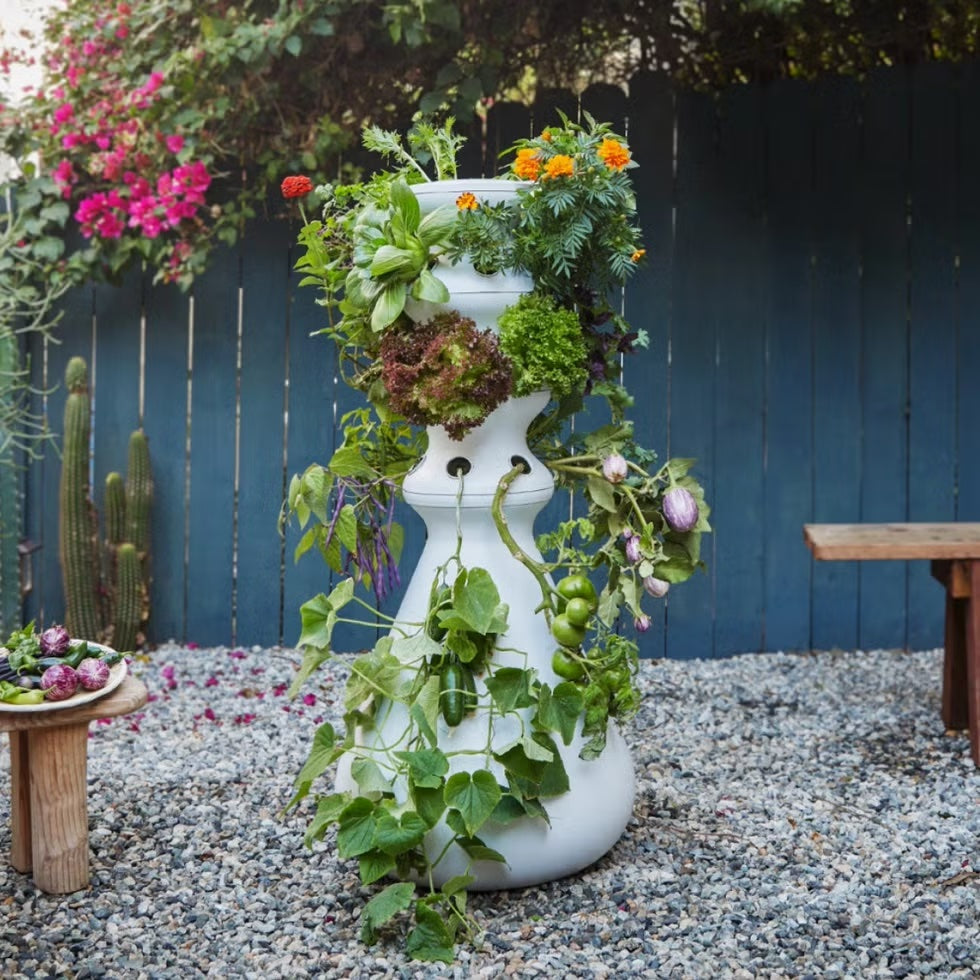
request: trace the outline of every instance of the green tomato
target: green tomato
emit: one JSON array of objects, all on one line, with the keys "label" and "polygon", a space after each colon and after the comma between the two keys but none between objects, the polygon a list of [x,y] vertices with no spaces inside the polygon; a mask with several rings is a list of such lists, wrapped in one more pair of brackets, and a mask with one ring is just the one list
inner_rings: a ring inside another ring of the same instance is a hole
[{"label": "green tomato", "polygon": [[596,591],[590,580],[584,575],[577,574],[568,576],[560,581],[556,587],[558,592],[564,599],[569,600],[576,598],[583,598],[588,602],[592,611],[596,609],[598,604]]},{"label": "green tomato", "polygon": [[561,678],[572,681],[580,679],[584,674],[584,669],[581,663],[572,657],[564,649],[556,649],[553,654],[551,663],[554,673]]},{"label": "green tomato", "polygon": [[571,623],[566,616],[562,614],[555,617],[552,623],[551,630],[554,637],[563,647],[578,648],[585,638],[585,630]]},{"label": "green tomato", "polygon": [[564,612],[565,616],[573,625],[584,628],[591,617],[593,611],[588,600],[582,597],[575,597],[568,600]]}]

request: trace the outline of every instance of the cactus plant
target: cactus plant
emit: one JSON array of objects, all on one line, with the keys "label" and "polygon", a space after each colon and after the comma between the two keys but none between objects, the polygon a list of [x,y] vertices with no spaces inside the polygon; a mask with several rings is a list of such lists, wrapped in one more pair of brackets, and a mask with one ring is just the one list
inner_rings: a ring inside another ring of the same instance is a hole
[{"label": "cactus plant", "polygon": [[62,467],[60,491],[59,551],[64,581],[66,605],[65,624],[73,636],[96,640],[101,634],[97,606],[100,578],[96,547],[96,516],[90,493],[89,473],[90,405],[87,380],[87,367],[83,358],[73,357],[67,365],[65,379],[68,394],[65,405]]},{"label": "cactus plant", "polygon": [[[14,450],[5,423],[8,413],[0,405],[0,636],[5,637],[20,626],[20,578],[17,545],[21,534],[20,490]],[[18,370],[18,353],[16,339],[12,332],[0,330],[0,378],[10,377]],[[0,391],[0,401],[10,403],[15,395],[4,387]]]},{"label": "cactus plant", "polygon": [[90,426],[87,369],[84,359],[75,356],[69,363],[65,373],[68,398],[66,402],[61,493],[61,554],[66,600],[66,625],[74,636],[102,640],[121,650],[132,650],[140,641],[140,630],[149,616],[148,589],[148,531],[152,486],[148,448],[145,434],[138,429],[130,436],[127,480],[115,471],[107,475],[104,492],[104,544],[100,569],[97,547],[97,517],[90,493],[88,458]]}]

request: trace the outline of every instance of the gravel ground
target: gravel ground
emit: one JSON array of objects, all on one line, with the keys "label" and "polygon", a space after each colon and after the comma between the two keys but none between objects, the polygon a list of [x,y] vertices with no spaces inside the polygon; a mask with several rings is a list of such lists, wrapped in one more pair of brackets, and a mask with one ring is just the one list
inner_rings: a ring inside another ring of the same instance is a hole
[{"label": "gravel ground", "polygon": [[[977,977],[980,973],[980,781],[964,736],[945,734],[939,716],[941,651],[747,655],[723,661],[647,662],[643,666],[644,708],[626,733],[634,751],[639,782],[634,817],[619,844],[596,865],[576,877],[525,890],[471,895],[471,907],[487,932],[482,949],[461,949],[455,967],[407,961],[397,939],[366,950],[358,939],[360,909],[374,891],[360,888],[354,863],[336,859],[329,838],[309,852],[301,840],[313,803],[285,818],[280,815],[317,723],[335,715],[344,674],[342,661],[321,672],[306,698],[288,703],[283,692],[300,658],[294,650],[187,649],[164,645],[132,668],[146,683],[153,699],[142,713],[92,726],[89,760],[89,808],[92,880],[89,890],[63,897],[39,893],[28,876],[0,868],[0,975],[7,977],[110,978],[279,977],[592,977],[725,978]],[[0,794],[0,852],[9,850],[9,791]],[[2,752],[0,786],[9,786],[9,753]]]}]

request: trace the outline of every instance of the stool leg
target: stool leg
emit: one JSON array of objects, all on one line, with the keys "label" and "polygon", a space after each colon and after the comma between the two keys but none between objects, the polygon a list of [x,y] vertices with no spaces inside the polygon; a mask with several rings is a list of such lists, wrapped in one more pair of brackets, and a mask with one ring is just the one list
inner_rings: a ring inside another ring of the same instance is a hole
[{"label": "stool leg", "polygon": [[10,732],[8,736],[10,743],[11,771],[11,864],[18,872],[29,872],[32,867],[32,834],[31,836],[29,739],[27,732]]},{"label": "stool leg", "polygon": [[966,618],[966,689],[967,693],[971,751],[976,766],[980,768],[980,561],[973,561],[970,568],[971,594],[968,602]]},{"label": "stool leg", "polygon": [[945,630],[944,637],[944,663],[942,697],[942,719],[946,729],[959,731],[967,728],[969,723],[967,691],[965,617],[967,599],[955,598],[950,587],[946,594]]},{"label": "stool leg", "polygon": [[87,799],[87,723],[30,731],[30,784],[34,881],[38,888],[48,893],[63,894],[79,890],[87,886],[89,878]]}]

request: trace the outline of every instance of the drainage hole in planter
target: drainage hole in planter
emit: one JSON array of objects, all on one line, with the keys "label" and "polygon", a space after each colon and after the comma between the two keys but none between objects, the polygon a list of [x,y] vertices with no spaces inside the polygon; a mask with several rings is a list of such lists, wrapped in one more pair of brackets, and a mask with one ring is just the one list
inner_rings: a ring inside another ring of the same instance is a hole
[{"label": "drainage hole in planter", "polygon": [[513,467],[521,466],[523,474],[527,474],[531,472],[531,468],[527,461],[520,455],[513,455],[510,460],[512,468]]},{"label": "drainage hole in planter", "polygon": [[471,468],[471,464],[469,460],[464,457],[454,457],[447,465],[447,472],[454,477],[459,477],[467,474]]}]

